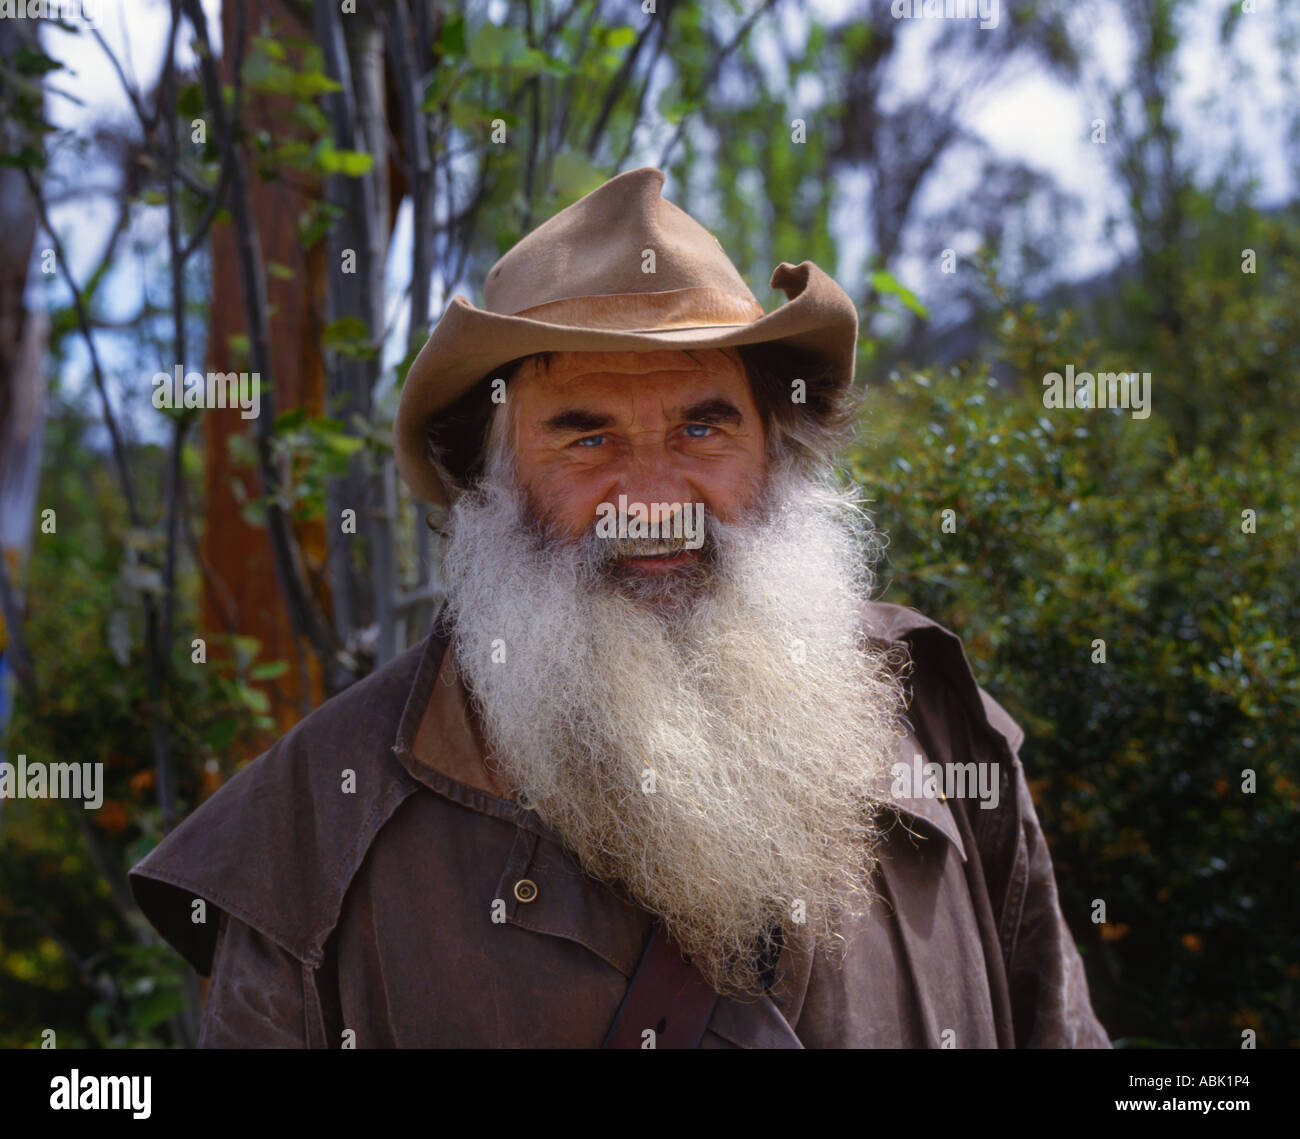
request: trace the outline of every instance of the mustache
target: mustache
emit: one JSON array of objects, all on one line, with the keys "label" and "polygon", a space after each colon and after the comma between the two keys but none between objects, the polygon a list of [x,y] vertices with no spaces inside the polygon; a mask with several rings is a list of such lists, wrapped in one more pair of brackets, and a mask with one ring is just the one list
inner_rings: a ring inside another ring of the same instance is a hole
[{"label": "mustache", "polygon": [[[584,533],[578,555],[584,571],[593,577],[608,582],[620,582],[640,595],[654,597],[679,589],[695,592],[725,569],[731,560],[710,517],[705,525],[701,541],[692,544],[684,537],[635,538],[625,537],[608,538],[597,535],[593,528]],[[680,553],[690,553],[694,555],[657,582],[639,582],[640,574],[629,562],[634,558],[657,556],[670,557]]]}]

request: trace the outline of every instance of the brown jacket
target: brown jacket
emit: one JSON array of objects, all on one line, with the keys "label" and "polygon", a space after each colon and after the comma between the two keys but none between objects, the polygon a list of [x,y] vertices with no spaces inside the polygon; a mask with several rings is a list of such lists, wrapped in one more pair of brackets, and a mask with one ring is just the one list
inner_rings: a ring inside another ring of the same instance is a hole
[{"label": "brown jacket", "polygon": [[[130,872],[136,900],[159,931],[211,984],[203,1015],[200,1046],[341,1047],[598,1047],[621,1003],[655,918],[584,873],[550,830],[491,776],[442,628],[429,638],[321,707],[222,787]],[[719,999],[702,1044],[711,1047],[1109,1047],[1091,1007],[1082,963],[1059,908],[1051,861],[1016,753],[1024,733],[977,684],[956,636],[912,610],[877,602],[866,607],[866,629],[879,641],[904,643],[912,656],[910,734],[900,744],[898,762],[994,763],[999,776],[999,806],[987,810],[976,800],[896,796],[896,817],[880,849],[879,900],[857,925],[844,958],[809,953],[790,929],[769,992],[756,1000]]]}]

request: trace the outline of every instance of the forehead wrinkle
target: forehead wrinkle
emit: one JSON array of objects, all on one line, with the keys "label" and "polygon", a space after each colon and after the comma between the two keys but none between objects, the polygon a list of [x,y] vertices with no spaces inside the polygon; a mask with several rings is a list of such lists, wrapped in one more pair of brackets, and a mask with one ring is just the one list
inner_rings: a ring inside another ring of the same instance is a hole
[{"label": "forehead wrinkle", "polygon": [[[555,352],[550,355],[546,369],[530,368],[533,375],[544,375],[553,380],[565,381],[600,376],[663,374],[688,374],[745,375],[743,361],[734,348],[696,349],[700,353],[722,353],[721,362],[716,356],[706,356],[702,362],[689,355],[685,350],[666,348],[642,351],[614,352]],[[593,356],[604,359],[591,360]]]},{"label": "forehead wrinkle", "polygon": [[731,373],[714,371],[706,368],[647,368],[646,371],[629,372],[609,371],[579,373],[575,376],[549,377],[553,387],[585,387],[591,395],[604,394],[605,390],[612,395],[620,395],[621,382],[631,376],[644,377],[649,376],[666,380],[682,377],[691,377],[698,382],[723,378],[732,378]]},{"label": "forehead wrinkle", "polygon": [[618,399],[642,394],[642,389],[628,384],[628,377],[649,377],[652,384],[657,380],[679,383],[683,378],[693,381],[693,391],[678,397],[681,407],[688,407],[708,399],[737,399],[726,389],[736,389],[753,398],[748,377],[744,373],[709,367],[691,367],[666,369],[650,368],[634,370],[602,369],[566,374],[552,369],[551,373],[530,375],[525,386],[553,398],[560,397],[600,401],[607,397]]},{"label": "forehead wrinkle", "polygon": [[[740,401],[725,394],[718,388],[707,388],[679,396],[653,392],[631,392],[627,401],[615,398],[615,403],[608,403],[600,397],[606,393],[593,393],[589,404],[577,397],[543,420],[541,426],[548,430],[597,430],[610,427],[623,420],[635,422],[654,408],[668,421],[714,418],[720,421],[744,422],[746,418]],[[576,421],[584,417],[592,422],[586,427],[578,427]],[[575,421],[572,427],[564,423],[565,419]]]}]

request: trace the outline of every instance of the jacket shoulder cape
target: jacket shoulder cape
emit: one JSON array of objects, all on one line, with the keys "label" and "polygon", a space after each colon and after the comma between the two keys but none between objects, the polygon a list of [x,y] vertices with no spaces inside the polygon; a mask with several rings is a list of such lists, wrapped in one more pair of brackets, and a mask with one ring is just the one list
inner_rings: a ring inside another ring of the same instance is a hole
[{"label": "jacket shoulder cape", "polygon": [[203,976],[210,975],[218,925],[216,914],[193,905],[199,898],[241,920],[311,967],[321,964],[326,939],[336,923],[347,887],[379,830],[402,801],[421,787],[392,756],[396,729],[428,646],[428,638],[320,706],[263,754],[243,768],[176,827],[128,875],[137,904],[163,937]]},{"label": "jacket shoulder cape", "polygon": [[[310,968],[319,968],[350,884],[376,836],[403,801],[422,788],[393,754],[410,698],[436,675],[447,641],[437,622],[429,637],[316,709],[263,754],[242,769],[173,830],[128,874],[132,892],[144,915],[200,975],[210,976],[218,926],[212,906],[242,921]],[[905,645],[912,660],[910,721],[931,755],[953,754],[946,741],[976,732],[1000,758],[1000,809],[957,813],[967,846],[976,847],[995,917],[1004,962],[1010,967],[1027,879],[1027,851],[1019,833],[1022,804],[1017,793],[1021,729],[976,682],[958,637],[916,611],[888,603],[869,603],[864,610],[864,629],[873,639]]]}]

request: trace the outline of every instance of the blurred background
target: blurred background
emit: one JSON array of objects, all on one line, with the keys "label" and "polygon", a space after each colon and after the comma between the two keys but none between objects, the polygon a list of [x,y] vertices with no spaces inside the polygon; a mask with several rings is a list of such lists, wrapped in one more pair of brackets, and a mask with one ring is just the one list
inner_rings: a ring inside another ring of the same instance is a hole
[{"label": "blurred background", "polygon": [[[860,484],[889,543],[879,597],[918,608],[961,634],[980,680],[1027,729],[1023,757],[1099,1015],[1120,1047],[1296,1047],[1300,949],[1294,906],[1300,788],[1300,541],[1300,200],[1300,5],[1288,0],[985,1],[982,19],[935,18],[890,0],[83,0],[15,3],[0,21],[0,759],[104,764],[103,806],[51,799],[0,799],[0,1046],[124,1047],[194,1043],[201,985],[134,908],[124,873],[184,816],[311,708],[425,636],[440,595],[437,537],[393,470],[390,425],[407,366],[453,294],[478,303],[489,266],[531,228],[618,172],[649,164],[667,172],[664,194],[714,231],[766,309],[785,300],[767,284],[777,263],[815,260],[859,303],[865,416],[843,474]],[[1044,406],[1044,376],[1067,369],[1150,373],[1151,413]],[[261,412],[155,406],[155,374],[258,373]]]}]

